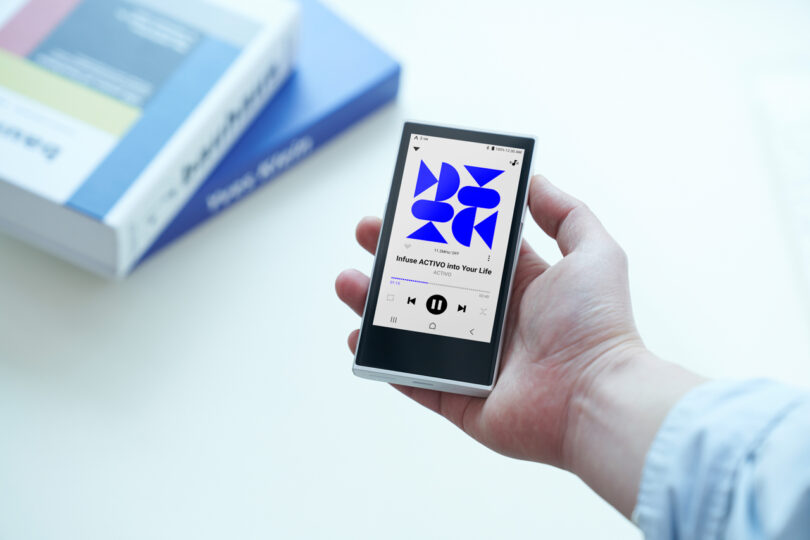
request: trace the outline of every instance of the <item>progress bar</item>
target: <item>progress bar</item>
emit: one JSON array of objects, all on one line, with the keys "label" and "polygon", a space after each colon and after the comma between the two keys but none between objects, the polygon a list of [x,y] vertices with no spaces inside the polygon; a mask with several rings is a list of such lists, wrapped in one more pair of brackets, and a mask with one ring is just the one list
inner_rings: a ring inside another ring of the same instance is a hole
[{"label": "progress bar", "polygon": [[393,279],[403,281],[425,284],[429,284],[429,282],[423,281],[414,280],[405,278],[395,277],[392,276],[390,279]]},{"label": "progress bar", "polygon": [[410,282],[414,283],[427,284],[434,286],[444,287],[457,289],[488,294],[492,294],[490,291],[450,285],[440,283],[423,281],[408,279],[407,278],[395,277],[391,276],[390,279],[395,280]]}]

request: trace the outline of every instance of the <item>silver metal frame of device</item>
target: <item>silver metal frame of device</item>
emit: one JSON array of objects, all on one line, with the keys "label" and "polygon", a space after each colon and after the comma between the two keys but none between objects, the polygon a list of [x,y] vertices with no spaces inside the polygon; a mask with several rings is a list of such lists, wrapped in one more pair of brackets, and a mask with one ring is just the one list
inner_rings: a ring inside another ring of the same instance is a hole
[{"label": "silver metal frame of device", "polygon": [[[504,336],[504,332],[517,262],[528,200],[529,186],[527,182],[524,198],[520,225],[517,237],[516,248],[513,255],[512,266],[507,292],[507,296],[500,325],[498,349],[492,384],[488,385],[483,385],[454,380],[357,365],[356,352],[353,362],[352,372],[358,377],[395,384],[479,397],[487,397],[494,387],[498,379]],[[482,132],[476,128],[463,127],[415,121],[405,121],[433,126]],[[367,295],[357,341],[359,346],[370,295]],[[484,131],[484,133],[530,138],[536,141],[536,137],[527,135]],[[532,160],[529,166],[529,182],[532,176],[534,160],[536,153],[536,147],[532,153]],[[372,268],[376,267],[376,258],[379,253],[380,235],[375,252],[375,260]],[[388,199],[383,214],[383,224],[387,218]]]}]

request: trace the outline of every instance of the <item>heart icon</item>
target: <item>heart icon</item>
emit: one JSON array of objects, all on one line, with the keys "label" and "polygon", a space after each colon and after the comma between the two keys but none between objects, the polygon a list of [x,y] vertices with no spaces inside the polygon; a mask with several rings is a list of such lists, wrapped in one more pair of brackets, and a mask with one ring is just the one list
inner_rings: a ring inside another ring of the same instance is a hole
[{"label": "heart icon", "polygon": [[408,249],[412,246],[411,245],[410,243],[406,243],[405,245],[404,243],[404,246],[407,250]]}]

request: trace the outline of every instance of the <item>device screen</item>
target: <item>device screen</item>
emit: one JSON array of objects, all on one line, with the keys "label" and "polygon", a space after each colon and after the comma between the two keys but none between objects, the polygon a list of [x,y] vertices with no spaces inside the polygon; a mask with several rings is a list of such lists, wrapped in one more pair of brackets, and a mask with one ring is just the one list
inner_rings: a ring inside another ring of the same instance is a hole
[{"label": "device screen", "polygon": [[488,386],[494,381],[502,328],[525,202],[534,141],[528,138],[406,122],[403,132],[393,182],[387,205],[355,359],[355,366]]},{"label": "device screen", "polygon": [[484,342],[491,342],[524,155],[524,149],[414,133],[410,136],[373,321],[374,325]]}]

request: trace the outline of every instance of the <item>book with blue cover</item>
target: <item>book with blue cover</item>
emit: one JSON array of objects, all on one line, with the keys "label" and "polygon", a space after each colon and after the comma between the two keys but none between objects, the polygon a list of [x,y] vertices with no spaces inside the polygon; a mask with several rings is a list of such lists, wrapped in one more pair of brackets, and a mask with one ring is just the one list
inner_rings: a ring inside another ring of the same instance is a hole
[{"label": "book with blue cover", "polygon": [[194,193],[213,168],[287,78],[292,68],[298,39],[298,5],[286,0],[270,0],[259,3],[234,0],[6,0],[0,2],[0,228],[91,270],[109,276],[126,274]]},{"label": "book with blue cover", "polygon": [[246,196],[271,179],[310,154],[327,141],[373,111],[394,99],[399,87],[400,67],[397,62],[320,3],[310,0],[301,2],[301,33],[297,66],[290,79],[264,110],[144,256],[148,257],[199,224]]}]

